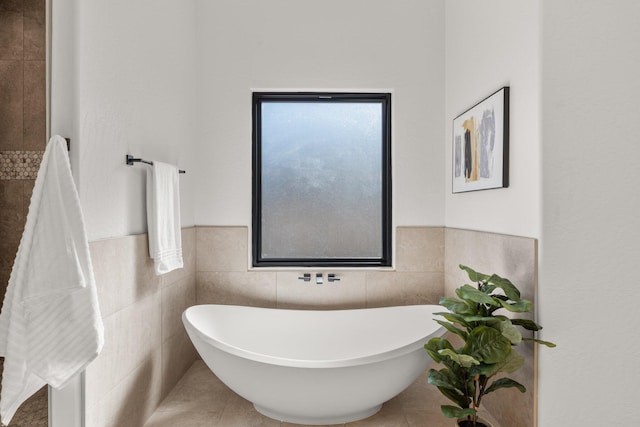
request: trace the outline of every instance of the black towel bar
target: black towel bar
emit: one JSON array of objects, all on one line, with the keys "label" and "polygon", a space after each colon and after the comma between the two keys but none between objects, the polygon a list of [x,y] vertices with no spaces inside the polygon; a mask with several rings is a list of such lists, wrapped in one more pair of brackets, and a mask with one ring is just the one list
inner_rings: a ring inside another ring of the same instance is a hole
[{"label": "black towel bar", "polygon": [[[130,166],[132,166],[137,162],[144,163],[149,165],[153,165],[153,161],[149,161],[139,158],[134,158],[134,156],[127,154],[126,157],[126,164]],[[183,174],[187,172],[183,170],[179,170],[179,174]]]}]

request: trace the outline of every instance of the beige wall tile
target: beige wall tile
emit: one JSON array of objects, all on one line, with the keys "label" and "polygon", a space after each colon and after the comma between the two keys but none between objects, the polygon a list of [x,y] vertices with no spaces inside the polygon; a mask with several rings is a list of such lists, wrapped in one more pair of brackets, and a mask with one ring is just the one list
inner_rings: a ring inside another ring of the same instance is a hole
[{"label": "beige wall tile", "polygon": [[99,401],[87,402],[86,411],[86,427],[140,427],[153,413],[161,401],[161,356],[159,350],[142,361],[136,368],[112,389],[102,394]]},{"label": "beige wall tile", "polygon": [[461,285],[470,281],[464,271],[459,269],[458,264],[464,264],[480,272],[489,274],[496,273],[511,280],[521,291],[524,298],[533,300],[535,295],[535,282],[537,278],[537,239],[466,230],[447,228],[445,232],[445,289],[448,295],[452,295],[454,290]]},{"label": "beige wall tile", "polygon": [[196,227],[182,228],[183,268],[174,270],[159,277],[163,287],[168,286],[191,275],[195,275],[196,257]]},{"label": "beige wall tile", "polygon": [[323,273],[323,284],[317,285],[315,281],[315,271],[312,275],[312,279],[309,283],[297,278],[303,274],[298,272],[277,272],[277,308],[314,309],[333,309],[366,308],[365,272],[349,271],[341,271],[334,274],[341,280],[332,283],[327,281],[327,272]]},{"label": "beige wall tile", "polygon": [[444,272],[444,227],[398,227],[396,230],[396,271],[433,272]]},{"label": "beige wall tile", "polygon": [[271,307],[276,307],[276,272],[208,272],[198,271],[196,278],[197,286],[196,299],[198,304],[222,304]]},{"label": "beige wall tile", "polygon": [[217,378],[202,360],[196,360],[178,382],[157,410],[159,412],[192,412],[205,411],[222,412],[230,399],[235,393]]},{"label": "beige wall tile", "polygon": [[224,272],[243,272],[248,270],[248,231],[247,227],[197,227],[196,266],[197,271]]},{"label": "beige wall tile", "polygon": [[501,426],[534,426],[534,405],[536,390],[533,382],[535,375],[533,348],[533,343],[525,343],[518,346],[517,352],[525,357],[525,365],[519,370],[506,376],[522,384],[526,387],[526,393],[521,393],[514,389],[501,390],[486,396],[483,401],[485,408],[499,421]]},{"label": "beige wall tile", "polygon": [[[458,264],[464,264],[482,273],[491,274],[495,273],[510,280],[520,289],[522,297],[530,300],[536,303],[537,261],[537,239],[465,230],[447,228],[445,232],[445,286],[447,295],[452,295],[455,289],[465,283],[470,283],[465,272],[459,269]],[[486,397],[484,404],[491,414],[503,425],[517,425],[528,426],[533,425],[534,396],[536,395],[535,384],[536,359],[532,343],[525,343],[516,349],[526,359],[523,368],[509,376],[524,385],[528,389],[524,395],[516,391],[506,391],[511,394],[505,399],[505,390]],[[535,314],[530,313],[517,316],[533,319]]]},{"label": "beige wall tile", "polygon": [[159,291],[145,299],[129,306],[103,319],[105,334],[105,342],[102,352],[88,367],[86,371],[86,396],[87,406],[95,406],[99,402],[125,378],[129,376],[146,360],[157,357],[160,365],[161,345],[161,296]]},{"label": "beige wall tile", "polygon": [[417,273],[385,272],[366,272],[366,289],[367,307],[375,307],[420,304],[437,304],[440,298],[443,294],[443,273]]},{"label": "beige wall tile", "polygon": [[[101,416],[92,418],[96,426],[110,426],[129,419],[138,420],[129,425],[141,426],[138,422],[142,416],[150,416],[160,400],[177,381],[195,359],[197,355],[182,325],[181,312],[196,301],[195,258],[196,228],[183,229],[184,268],[162,276],[156,276],[153,270],[153,263],[148,254],[148,241],[145,234],[91,242],[90,247],[105,327],[105,345],[103,351],[87,370],[86,392],[87,406]],[[131,387],[157,387],[157,392],[141,394],[141,400],[136,401],[142,412],[132,407],[129,401],[122,401],[112,394],[123,383]],[[153,360],[158,366],[153,368],[153,376],[139,369],[145,360]],[[142,373],[136,381],[132,376],[135,371]]]},{"label": "beige wall tile", "polygon": [[[437,301],[441,295],[442,287],[441,283],[444,266],[444,231],[442,227],[400,227],[398,231],[398,272],[387,272],[381,276],[375,276],[369,297],[371,302],[377,306],[395,303],[409,304],[424,301]],[[197,241],[198,303],[211,302],[246,305],[270,305],[262,287],[262,295],[256,294],[251,286],[231,282],[231,278],[251,282],[250,275],[259,272],[253,271],[239,275],[220,274],[228,272],[245,272],[247,263],[247,227],[197,227]],[[313,283],[305,283],[297,279],[299,272],[285,271],[277,272],[277,306],[283,308],[345,308],[366,306],[367,300],[366,283],[367,273],[362,270],[353,269],[338,272],[344,278],[339,282],[330,285],[325,278],[325,284],[319,287]],[[390,284],[390,280],[401,272],[414,272],[419,275],[404,276],[400,281],[426,281],[427,287],[409,283]],[[202,272],[216,273],[205,277]]]},{"label": "beige wall tile", "polygon": [[155,275],[153,268],[153,262],[148,254],[148,242],[146,234],[97,241],[89,243],[102,315],[104,318],[152,294],[160,292],[160,277]]},{"label": "beige wall tile", "polygon": [[162,347],[162,398],[166,397],[192,365],[194,361],[198,359],[198,354],[186,332],[183,327],[183,329],[174,334],[170,338],[163,340]]},{"label": "beige wall tile", "polygon": [[190,227],[182,229],[183,247],[184,266],[185,274],[189,275],[196,273],[196,235],[197,231],[195,227]]},{"label": "beige wall tile", "polygon": [[189,307],[196,304],[196,297],[195,274],[182,279],[169,286],[162,288],[162,337],[163,341],[175,335],[184,331],[181,315]]},{"label": "beige wall tile", "polygon": [[[183,245],[185,249],[185,270],[156,279],[147,252],[146,236],[130,236],[113,241],[91,243],[92,256],[98,257],[96,277],[103,286],[99,295],[107,300],[100,304],[113,313],[105,318],[106,336],[105,350],[87,372],[87,400],[104,420],[88,427],[116,425],[138,417],[158,401],[154,394],[138,404],[143,410],[133,410],[129,402],[116,399],[112,393],[133,386],[133,376],[138,371],[139,379],[135,387],[149,388],[157,378],[144,373],[145,360],[155,360],[161,351],[160,370],[160,396],[167,395],[197,355],[182,326],[181,313],[188,305],[209,303],[288,308],[350,308],[432,303],[436,304],[445,291],[445,273],[448,281],[458,287],[460,280],[457,263],[464,262],[484,272],[507,271],[503,275],[512,279],[536,283],[528,279],[531,266],[535,266],[535,241],[531,245],[530,239],[503,241],[504,236],[470,234],[437,227],[400,227],[397,231],[397,271],[337,271],[340,282],[329,284],[324,273],[324,284],[306,283],[296,278],[302,273],[293,271],[247,271],[247,227],[197,227],[183,230]],[[261,417],[237,418],[242,411],[233,411],[230,403],[225,401],[228,405],[225,422],[257,422]],[[498,405],[495,410],[510,420],[509,413]],[[101,396],[107,396],[105,403],[97,403]]]}]

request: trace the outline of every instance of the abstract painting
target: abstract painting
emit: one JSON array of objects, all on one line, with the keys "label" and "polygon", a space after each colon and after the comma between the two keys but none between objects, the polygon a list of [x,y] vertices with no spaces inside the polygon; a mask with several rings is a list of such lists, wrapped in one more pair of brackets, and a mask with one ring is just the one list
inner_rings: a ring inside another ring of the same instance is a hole
[{"label": "abstract painting", "polygon": [[509,157],[509,87],[504,87],[499,90],[458,116],[453,121],[453,145],[452,192],[456,193],[488,189],[508,187],[509,181],[508,161]]}]

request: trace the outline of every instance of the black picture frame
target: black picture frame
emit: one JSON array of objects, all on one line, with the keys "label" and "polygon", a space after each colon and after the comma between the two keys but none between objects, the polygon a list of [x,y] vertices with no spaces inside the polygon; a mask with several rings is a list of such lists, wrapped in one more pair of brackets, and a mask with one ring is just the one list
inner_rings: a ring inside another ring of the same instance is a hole
[{"label": "black picture frame", "polygon": [[509,187],[509,96],[510,88],[506,85],[453,119],[452,144],[452,193],[461,193],[465,192]]}]

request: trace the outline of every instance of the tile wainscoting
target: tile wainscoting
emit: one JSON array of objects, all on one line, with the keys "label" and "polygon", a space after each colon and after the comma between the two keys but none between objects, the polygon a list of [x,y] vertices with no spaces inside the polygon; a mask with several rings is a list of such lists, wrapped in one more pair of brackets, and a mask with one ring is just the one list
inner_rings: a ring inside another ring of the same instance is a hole
[{"label": "tile wainscoting", "polygon": [[[537,288],[537,239],[450,228],[445,228],[445,295],[450,296],[454,295],[454,290],[461,285],[469,282],[468,275],[457,266],[462,263],[482,273],[491,274],[495,273],[512,281],[520,289],[522,297],[533,302],[535,311]],[[518,348],[518,352],[525,357],[525,365],[518,371],[508,376],[526,386],[526,393],[521,393],[513,389],[500,391],[486,396],[482,403],[502,426],[521,427],[537,426],[536,398],[537,394],[537,357],[533,343],[522,343]],[[535,312],[518,316],[534,320]],[[505,393],[509,396],[506,400]]]},{"label": "tile wainscoting", "polygon": [[148,242],[146,234],[129,236],[92,242],[90,246],[102,316],[105,328],[105,343],[102,353],[86,370],[86,427],[141,427],[162,401],[198,357],[182,325],[181,316],[183,310],[196,303],[195,286],[195,253],[196,229],[192,227],[182,230],[184,268],[161,276],[154,276],[153,262],[148,256]]},{"label": "tile wainscoting", "polygon": [[[249,269],[248,227],[198,226],[183,229],[185,268],[157,278],[148,255],[146,234],[91,242],[91,249],[106,335],[104,351],[87,370],[86,383],[87,427],[139,427],[150,417],[198,357],[185,332],[180,317],[183,310],[192,304],[219,303],[284,308],[307,308],[320,309],[376,307],[380,306],[437,303],[441,296],[451,294],[456,287],[468,280],[456,265],[461,262],[484,272],[497,272],[518,284],[526,298],[535,300],[537,265],[537,241],[533,239],[441,227],[398,227],[396,231],[396,268],[392,270],[316,269],[322,273],[335,272],[341,280],[333,283],[317,284],[298,280],[300,273],[311,269]],[[527,365],[516,378],[528,387],[527,394],[513,393],[508,406],[487,398],[486,407],[501,425],[534,427],[535,365],[533,350],[529,348],[526,355]]]},{"label": "tile wainscoting", "polygon": [[[396,269],[387,271],[379,270],[335,269],[282,269],[249,269],[248,227],[199,227],[197,229],[197,303],[214,303],[286,308],[342,309],[417,304],[436,304],[443,294],[444,284],[444,229],[440,227],[398,227],[396,235]],[[298,279],[303,270],[324,273],[324,284],[316,285],[314,281],[304,282]],[[341,281],[329,283],[325,275],[329,272],[335,273]]]}]

